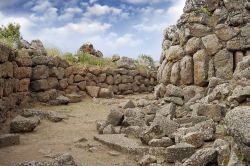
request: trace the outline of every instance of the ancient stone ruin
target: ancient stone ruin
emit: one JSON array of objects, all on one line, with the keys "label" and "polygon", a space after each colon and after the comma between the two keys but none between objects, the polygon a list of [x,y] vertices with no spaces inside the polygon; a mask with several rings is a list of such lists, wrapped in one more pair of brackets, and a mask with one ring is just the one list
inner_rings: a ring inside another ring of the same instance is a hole
[{"label": "ancient stone ruin", "polygon": [[[31,165],[38,166],[47,166],[104,165],[121,165],[162,166],[174,165],[179,166],[250,166],[250,42],[250,2],[246,0],[187,0],[184,9],[184,13],[178,21],[176,25],[168,27],[164,33],[159,71],[142,70],[136,69],[130,58],[113,56],[112,61],[117,63],[118,68],[85,67],[75,64],[71,64],[61,58],[47,56],[40,41],[36,41],[22,50],[12,50],[0,44],[0,123],[6,122],[10,133],[0,135],[0,146],[3,150],[2,154],[16,154],[8,147],[23,148],[14,145],[22,144],[25,148],[29,149],[26,141],[30,139],[32,144],[38,146],[38,136],[42,137],[43,145],[57,149],[67,149],[67,153],[53,154],[48,149],[41,152],[51,160],[33,161],[19,161],[14,165],[23,166]],[[96,51],[91,44],[81,46],[80,51],[87,52],[95,56]],[[103,114],[102,108],[108,109],[109,113]],[[52,121],[61,130],[55,130]],[[47,131],[57,131],[52,135]],[[99,112],[92,115],[96,108]],[[92,99],[84,98],[88,94]],[[23,133],[33,132],[24,136]],[[63,106],[69,103],[74,103],[67,106]],[[105,115],[100,118],[98,114]],[[68,128],[72,124],[74,128]],[[73,139],[77,135],[78,140]],[[84,157],[78,155],[84,153]],[[44,108],[41,103],[46,104]],[[92,130],[95,124],[96,129]],[[60,148],[55,148],[61,144]]]},{"label": "ancient stone ruin", "polygon": [[230,1],[221,1],[217,0],[213,1],[207,1],[203,0],[199,1],[187,0],[184,10],[184,13],[178,21],[177,25],[169,27],[165,31],[163,45],[163,49],[160,61],[161,65],[158,71],[158,79],[160,83],[179,85],[192,85],[207,86],[210,78],[215,77],[227,80],[233,79],[233,73],[235,77],[242,76],[249,79],[249,74],[245,71],[241,73],[236,67],[238,63],[242,61],[243,57],[250,55],[249,48],[250,46],[249,35],[249,2],[244,0]]},{"label": "ancient stone ruin", "polygon": [[113,97],[113,94],[129,94],[145,92],[152,92],[156,83],[156,72],[151,71],[120,68],[84,67],[80,65],[70,65],[66,60],[56,57],[44,56],[47,54],[41,49],[25,49],[16,51],[12,50],[5,46],[0,45],[1,70],[0,75],[1,76],[0,83],[1,110],[0,115],[0,120],[2,123],[7,116],[8,109],[12,109],[16,106],[23,105],[29,100],[29,98],[35,101],[43,102],[57,105],[64,102],[62,96],[69,98],[76,97],[70,94],[79,94],[78,98],[87,93],[92,97],[99,97],[108,98]]},{"label": "ancient stone ruin", "polygon": [[[103,143],[120,151],[136,154],[140,154],[143,157],[138,161],[139,165],[164,165],[164,163],[175,163],[175,165],[188,166],[203,166],[218,165],[222,166],[245,165],[249,165],[250,157],[250,148],[248,142],[248,137],[250,130],[249,122],[250,72],[250,46],[249,37],[250,27],[249,2],[244,0],[236,1],[225,0],[205,1],[207,0],[199,1],[187,0],[184,10],[184,13],[178,21],[177,25],[168,27],[164,33],[163,48],[160,61],[161,65],[158,70],[157,77],[159,84],[155,88],[154,96],[156,100],[151,101],[140,99],[137,104],[131,104],[132,100],[125,103],[118,108],[112,110],[105,120],[97,124],[99,135],[94,138]],[[137,138],[140,142],[136,142],[133,138]]]}]

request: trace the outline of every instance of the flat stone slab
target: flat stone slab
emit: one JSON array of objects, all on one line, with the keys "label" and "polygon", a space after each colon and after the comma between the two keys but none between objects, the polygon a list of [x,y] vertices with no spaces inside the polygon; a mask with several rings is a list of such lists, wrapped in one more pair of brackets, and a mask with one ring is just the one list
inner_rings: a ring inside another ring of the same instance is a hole
[{"label": "flat stone slab", "polygon": [[94,139],[102,143],[103,144],[107,145],[109,147],[121,152],[126,153],[135,154],[139,154],[148,153],[149,151],[149,147],[141,144],[136,140],[126,137],[125,138],[125,134],[108,134],[104,135],[98,135],[94,136]]},{"label": "flat stone slab", "polygon": [[11,146],[20,144],[20,136],[16,134],[3,134],[5,135],[0,135],[0,148],[7,147],[7,146]]},{"label": "flat stone slab", "polygon": [[179,124],[183,124],[192,123],[194,125],[201,122],[208,120],[209,120],[209,118],[205,116],[195,116],[197,117],[192,117],[182,118],[174,119],[175,122]]}]

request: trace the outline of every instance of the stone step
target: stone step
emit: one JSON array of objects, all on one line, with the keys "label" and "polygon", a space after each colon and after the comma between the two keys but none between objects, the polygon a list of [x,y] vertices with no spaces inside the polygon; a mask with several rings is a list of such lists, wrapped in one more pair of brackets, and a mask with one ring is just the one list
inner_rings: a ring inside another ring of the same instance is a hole
[{"label": "stone step", "polygon": [[102,135],[98,135],[94,136],[94,139],[102,143],[103,144],[107,145],[109,147],[121,152],[126,153],[135,154],[139,154],[148,153],[149,151],[149,147],[147,146],[145,146],[138,142],[138,140],[132,139],[125,136],[125,134],[106,134]]}]

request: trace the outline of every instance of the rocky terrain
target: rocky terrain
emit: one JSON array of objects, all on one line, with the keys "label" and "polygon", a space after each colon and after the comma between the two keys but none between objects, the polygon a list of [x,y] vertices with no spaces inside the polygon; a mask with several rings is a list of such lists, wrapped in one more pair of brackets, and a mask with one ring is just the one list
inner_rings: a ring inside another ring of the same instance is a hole
[{"label": "rocky terrain", "polygon": [[[34,41],[33,46],[21,51],[14,51],[4,47],[0,46],[0,83],[1,121],[7,121],[1,129],[4,134],[0,136],[0,146],[3,150],[0,154],[0,164],[24,166],[30,165],[41,166],[53,165],[64,166],[87,165],[131,165],[154,166],[174,165],[179,166],[250,166],[250,33],[250,2],[246,0],[187,0],[183,14],[176,25],[167,28],[164,34],[163,49],[159,67],[157,72],[135,70],[130,58],[121,58],[113,57],[119,67],[114,69],[87,68],[71,65],[62,59],[46,56],[39,41]],[[90,44],[81,46],[79,52],[86,51],[99,59],[103,56]],[[147,96],[138,93],[153,92]],[[12,119],[8,115],[19,114]],[[36,103],[43,102],[45,106]],[[89,95],[92,99],[83,96]],[[29,108],[25,103],[31,104]],[[26,149],[30,155],[25,154]],[[34,147],[41,150],[33,150]]]}]

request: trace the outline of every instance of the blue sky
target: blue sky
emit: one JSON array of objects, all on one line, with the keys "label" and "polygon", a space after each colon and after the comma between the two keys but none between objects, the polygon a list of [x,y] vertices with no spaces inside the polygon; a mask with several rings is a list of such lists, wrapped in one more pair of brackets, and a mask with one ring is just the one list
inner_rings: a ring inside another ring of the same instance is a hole
[{"label": "blue sky", "polygon": [[118,54],[122,56],[135,57],[141,54],[150,54],[155,60],[159,59],[161,51],[161,45],[163,37],[163,31],[167,26],[175,24],[182,12],[186,0],[0,0],[0,24],[5,25],[11,22],[18,22],[21,26],[21,31],[23,38],[29,41],[33,39],[38,39],[42,40],[45,46],[50,47],[55,46],[66,52],[70,52],[75,53],[80,46],[84,43],[89,42],[93,43],[95,48],[103,52],[105,56],[111,56],[114,54]]}]

